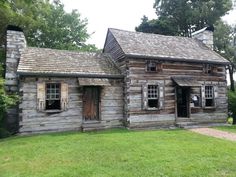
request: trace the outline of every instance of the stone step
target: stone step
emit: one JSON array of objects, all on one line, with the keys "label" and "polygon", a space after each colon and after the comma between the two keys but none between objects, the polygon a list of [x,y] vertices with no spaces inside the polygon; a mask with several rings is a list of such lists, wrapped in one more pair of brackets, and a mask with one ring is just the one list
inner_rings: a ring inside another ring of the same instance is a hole
[{"label": "stone step", "polygon": [[177,124],[179,122],[190,122],[191,121],[190,118],[177,118],[176,120]]},{"label": "stone step", "polygon": [[198,124],[195,122],[177,122],[176,125],[176,127],[181,128],[185,128],[189,126],[195,126]]},{"label": "stone step", "polygon": [[228,124],[222,123],[210,123],[206,122],[208,123],[201,122],[203,123],[195,122],[178,122],[180,123],[176,123],[176,126],[179,128],[190,129],[195,128],[199,128],[212,127],[221,126],[225,126]]},{"label": "stone step", "polygon": [[102,130],[106,128],[106,127],[102,122],[98,121],[87,121],[89,122],[84,122],[82,125],[82,131],[87,131]]}]

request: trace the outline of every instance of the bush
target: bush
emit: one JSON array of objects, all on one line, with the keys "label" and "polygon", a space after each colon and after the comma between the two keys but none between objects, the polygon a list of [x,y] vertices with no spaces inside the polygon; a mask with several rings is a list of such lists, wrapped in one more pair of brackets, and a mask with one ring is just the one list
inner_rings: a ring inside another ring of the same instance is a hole
[{"label": "bush", "polygon": [[0,128],[0,139],[3,138],[9,137],[11,135],[8,131],[3,128]]},{"label": "bush", "polygon": [[6,94],[4,87],[4,78],[3,80],[0,76],[0,138],[6,137],[10,135],[8,131],[4,129],[3,121],[6,114],[5,115],[7,108],[9,108],[11,106],[15,105],[17,103],[18,99],[17,95],[13,94],[14,95],[10,95]]},{"label": "bush", "polygon": [[229,91],[228,93],[229,107],[229,112],[233,118],[233,124],[236,124],[236,92]]},{"label": "bush", "polygon": [[228,117],[227,122],[229,124],[233,124],[233,118],[232,117]]}]

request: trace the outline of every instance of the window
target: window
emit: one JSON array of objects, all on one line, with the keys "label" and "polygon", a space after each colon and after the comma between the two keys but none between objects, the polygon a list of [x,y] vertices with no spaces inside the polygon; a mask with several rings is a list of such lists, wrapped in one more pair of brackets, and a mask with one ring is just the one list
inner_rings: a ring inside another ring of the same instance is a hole
[{"label": "window", "polygon": [[159,93],[158,89],[158,85],[148,85],[148,108],[158,108],[158,101],[159,103],[158,99],[159,95],[158,93]]},{"label": "window", "polygon": [[147,61],[147,71],[150,72],[156,72],[157,70],[157,66],[156,62],[151,61]]},{"label": "window", "polygon": [[161,63],[154,61],[147,61],[146,64],[146,71],[149,72],[158,72],[162,71],[162,63]]},{"label": "window", "polygon": [[164,82],[157,82],[153,80],[149,80],[151,81],[148,81],[142,85],[142,106],[143,110],[149,110],[151,111],[164,109]]},{"label": "window", "polygon": [[205,106],[208,107],[214,106],[214,93],[213,86],[205,86]]},{"label": "window", "polygon": [[211,74],[215,73],[217,68],[209,64],[205,64],[204,67],[204,73],[207,74]]},{"label": "window", "polygon": [[64,82],[50,83],[46,83],[41,81],[37,83],[37,110],[40,111],[45,112],[43,111],[49,112],[51,113],[60,111],[64,111],[68,109],[68,101],[69,103],[68,94],[68,84]]},{"label": "window", "polygon": [[46,86],[46,110],[59,110],[61,109],[60,96],[60,84],[58,83],[47,83]]}]

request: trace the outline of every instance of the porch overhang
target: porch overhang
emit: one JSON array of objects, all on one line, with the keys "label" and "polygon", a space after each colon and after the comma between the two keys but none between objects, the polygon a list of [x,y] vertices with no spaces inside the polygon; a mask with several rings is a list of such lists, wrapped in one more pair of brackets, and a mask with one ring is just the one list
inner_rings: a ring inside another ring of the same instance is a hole
[{"label": "porch overhang", "polygon": [[80,86],[111,86],[110,81],[109,83],[109,79],[105,78],[78,78],[79,87]]},{"label": "porch overhang", "polygon": [[182,87],[192,87],[190,86],[195,87],[200,87],[201,85],[201,83],[200,82],[195,79],[197,78],[182,76],[173,76],[175,77],[171,77],[174,82],[179,86]]}]

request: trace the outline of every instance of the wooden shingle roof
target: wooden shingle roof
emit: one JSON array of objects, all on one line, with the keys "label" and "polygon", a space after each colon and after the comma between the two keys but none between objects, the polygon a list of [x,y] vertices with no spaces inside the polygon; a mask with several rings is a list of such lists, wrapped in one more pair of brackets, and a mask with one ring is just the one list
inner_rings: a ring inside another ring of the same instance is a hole
[{"label": "wooden shingle roof", "polygon": [[121,78],[123,77],[120,73],[119,69],[112,61],[107,54],[87,52],[81,52],[62,50],[49,49],[45,48],[41,48],[27,47],[23,52],[21,56],[17,71],[21,75],[28,75],[63,76],[69,76],[100,77],[108,77]]},{"label": "wooden shingle roof", "polygon": [[224,58],[206,46],[200,41],[196,39],[185,37],[173,36],[169,36],[154,34],[147,33],[126,31],[122,30],[109,28],[107,32],[112,34],[127,57],[142,58],[162,59],[167,60],[187,61],[192,62],[214,63],[225,64],[230,63]]}]

